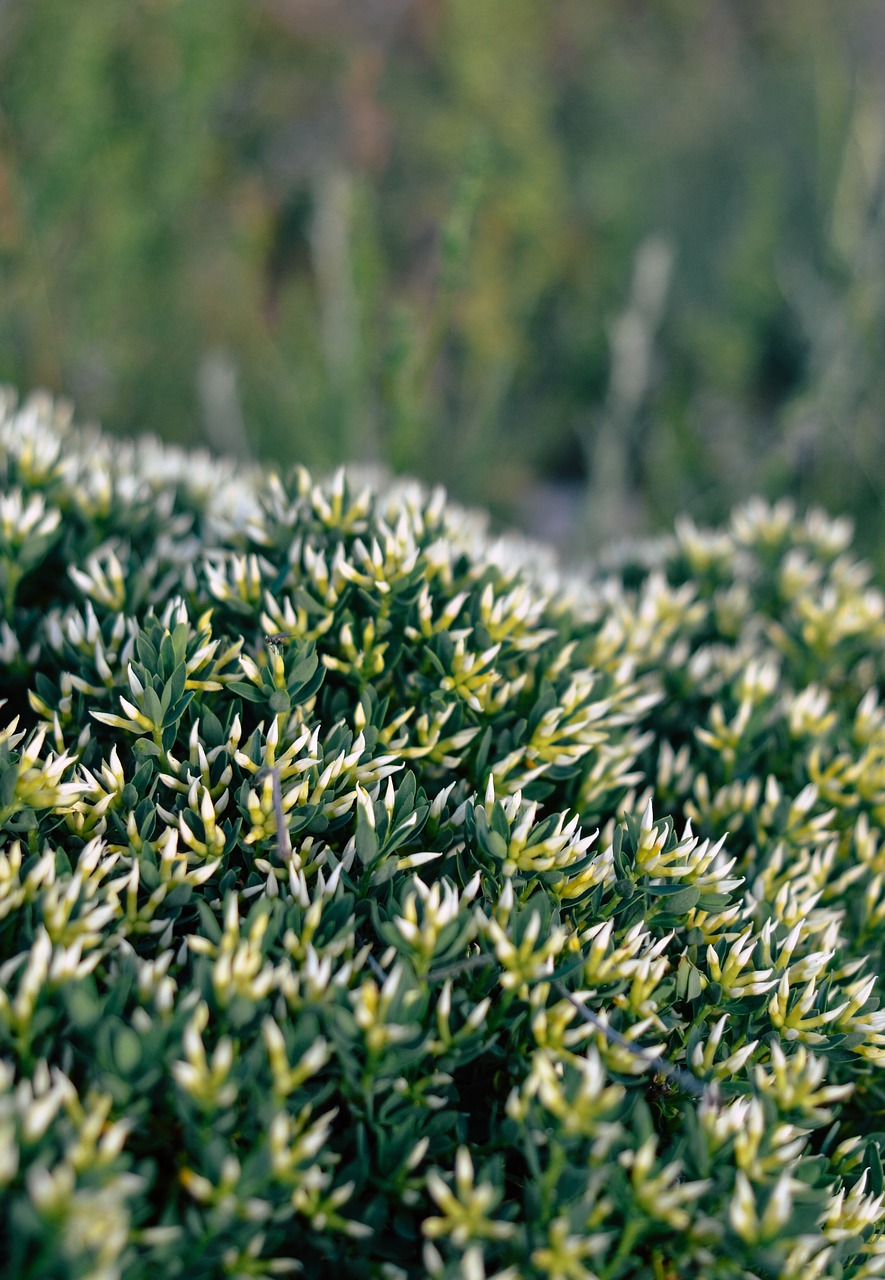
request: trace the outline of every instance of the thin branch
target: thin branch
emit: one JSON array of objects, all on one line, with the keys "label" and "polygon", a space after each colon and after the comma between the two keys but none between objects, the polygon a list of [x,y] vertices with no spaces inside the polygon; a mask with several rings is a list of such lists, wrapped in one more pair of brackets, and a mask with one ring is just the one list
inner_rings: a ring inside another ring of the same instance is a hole
[{"label": "thin branch", "polygon": [[636,1060],[642,1062],[646,1069],[673,1080],[680,1088],[696,1097],[704,1097],[707,1091],[707,1085],[694,1074],[672,1063],[664,1057],[639,1048],[621,1033],[604,1022],[595,1014],[590,1011],[559,981],[554,981],[552,985],[560,996],[565,999],[573,1006],[584,1021],[603,1034],[610,1043],[624,1049]]},{"label": "thin branch", "polygon": [[494,957],[487,954],[476,954],[460,962],[456,962],[431,970],[427,976],[430,983],[437,983],[443,981],[449,977],[475,969],[489,967],[495,963]]},{"label": "thin branch", "polygon": [[[639,1047],[584,1006],[581,1002],[561,981],[554,979],[550,984],[561,998],[565,999],[575,1008],[581,1019],[600,1033],[613,1045],[625,1051],[646,1070],[672,1080],[685,1092],[700,1099],[716,1090],[715,1082],[710,1086],[692,1072],[676,1065],[664,1057]],[[435,983],[474,969],[488,967],[495,964],[495,958],[487,954],[480,954],[469,957],[464,961],[446,965],[430,971],[428,981]],[[370,953],[368,961],[376,976],[383,982],[387,977],[375,958]]]}]

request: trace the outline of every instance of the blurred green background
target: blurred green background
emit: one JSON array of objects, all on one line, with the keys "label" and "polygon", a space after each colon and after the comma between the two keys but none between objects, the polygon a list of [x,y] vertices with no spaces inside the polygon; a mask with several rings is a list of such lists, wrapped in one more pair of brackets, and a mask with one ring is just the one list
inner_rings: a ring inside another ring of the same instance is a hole
[{"label": "blurred green background", "polygon": [[885,5],[877,0],[110,0],[0,0],[0,381],[62,393],[115,434],[142,432],[323,470],[343,460],[377,463],[433,482],[580,557],[607,540],[665,529],[680,509],[711,522],[755,491],[854,515],[862,548],[885,564]]}]

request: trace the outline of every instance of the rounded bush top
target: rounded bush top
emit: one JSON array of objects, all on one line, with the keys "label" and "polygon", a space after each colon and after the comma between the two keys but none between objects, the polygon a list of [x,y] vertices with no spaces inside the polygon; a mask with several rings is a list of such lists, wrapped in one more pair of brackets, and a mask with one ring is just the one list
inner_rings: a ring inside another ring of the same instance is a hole
[{"label": "rounded bush top", "polygon": [[752,502],[716,534],[680,522],[673,537],[620,551],[582,576],[563,576],[541,548],[488,534],[483,521],[415,485],[251,470],[149,441],[122,443],[78,429],[47,399],[0,406],[0,1050],[0,1239],[11,1277],[323,1275],[334,1264],[356,1277],[874,1276],[882,1270],[885,1023],[875,986],[885,930],[885,718],[880,707],[885,608],[866,568],[850,559],[847,523]]}]

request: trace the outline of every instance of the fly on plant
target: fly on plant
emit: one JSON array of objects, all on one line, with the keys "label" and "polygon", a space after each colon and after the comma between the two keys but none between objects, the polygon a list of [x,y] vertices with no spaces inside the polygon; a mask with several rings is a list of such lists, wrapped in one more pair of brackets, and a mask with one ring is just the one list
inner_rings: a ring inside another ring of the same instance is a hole
[{"label": "fly on plant", "polygon": [[294,637],[286,633],[265,634],[264,640],[275,653],[280,653]]}]

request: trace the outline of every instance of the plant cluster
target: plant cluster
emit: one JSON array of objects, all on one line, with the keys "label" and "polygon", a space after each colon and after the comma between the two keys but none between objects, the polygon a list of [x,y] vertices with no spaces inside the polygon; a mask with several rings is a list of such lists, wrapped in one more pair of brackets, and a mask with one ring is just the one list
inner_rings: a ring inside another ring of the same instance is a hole
[{"label": "plant cluster", "polygon": [[567,1280],[873,1277],[885,1272],[885,1022],[875,978],[885,942],[885,715],[878,698],[885,668],[885,599],[850,553],[847,523],[753,503],[715,534],[683,521],[672,538],[629,550],[585,578],[565,578],[529,543],[489,537],[481,520],[412,484],[363,486],[342,472],[318,484],[303,470],[251,472],[146,440],[122,445],[75,429],[48,400],[0,410],[0,1001],[0,1255],[10,1279],[326,1275],[335,1264],[354,1277]]}]

